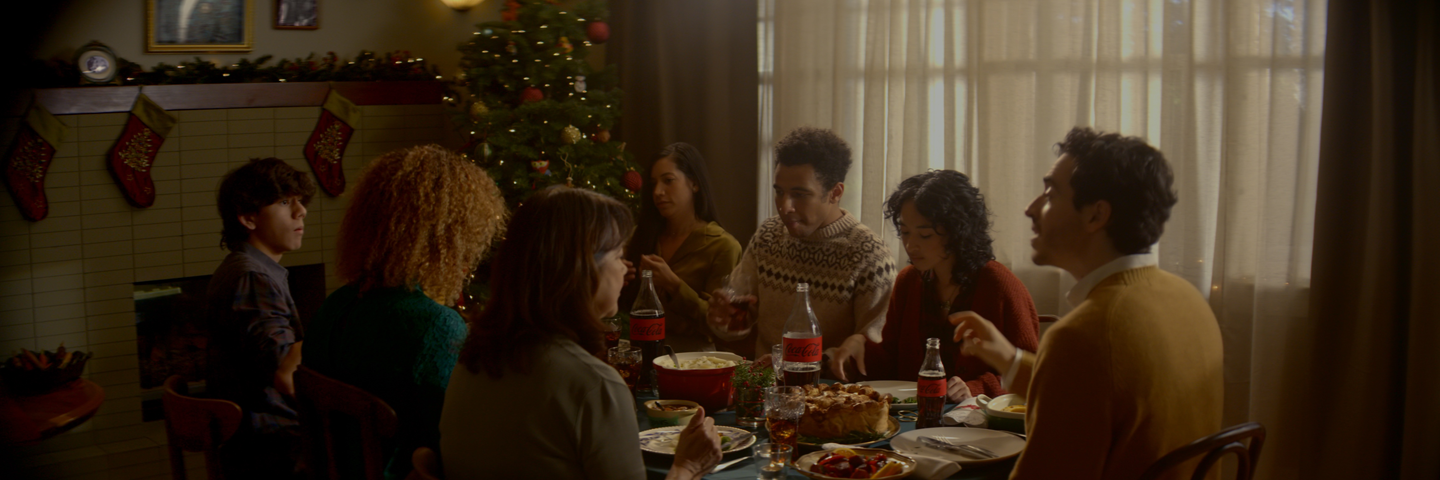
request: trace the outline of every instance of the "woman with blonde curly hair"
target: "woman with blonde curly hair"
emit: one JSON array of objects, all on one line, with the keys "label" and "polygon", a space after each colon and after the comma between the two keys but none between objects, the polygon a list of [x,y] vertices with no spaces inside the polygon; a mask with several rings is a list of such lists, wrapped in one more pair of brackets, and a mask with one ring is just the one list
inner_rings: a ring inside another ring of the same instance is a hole
[{"label": "woman with blonde curly hair", "polygon": [[[431,144],[383,154],[366,169],[353,193],[339,232],[337,275],[347,284],[330,294],[310,324],[302,365],[376,395],[393,407],[401,424],[397,435],[387,447],[386,478],[404,478],[411,470],[411,454],[418,446],[435,446],[439,439],[438,425],[446,388],[467,329],[460,315],[449,307],[460,297],[466,279],[489,250],[504,225],[505,207],[499,189],[482,169],[452,152]],[[359,477],[360,457],[341,465],[346,478]],[[356,435],[337,432],[336,439],[357,439]],[[341,450],[359,452],[358,447]]]}]

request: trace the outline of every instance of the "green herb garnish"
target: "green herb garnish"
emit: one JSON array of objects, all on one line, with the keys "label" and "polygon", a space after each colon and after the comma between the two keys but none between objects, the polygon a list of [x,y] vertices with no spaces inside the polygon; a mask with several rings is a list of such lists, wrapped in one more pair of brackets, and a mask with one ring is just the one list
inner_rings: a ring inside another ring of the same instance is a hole
[{"label": "green herb garnish", "polygon": [[738,389],[762,389],[774,384],[774,371],[769,365],[759,366],[755,362],[745,361],[736,365],[734,372],[732,376],[734,386]]},{"label": "green herb garnish", "polygon": [[918,403],[918,399],[919,398],[911,396],[913,397],[907,397],[899,402],[899,403],[904,404],[909,404]]}]

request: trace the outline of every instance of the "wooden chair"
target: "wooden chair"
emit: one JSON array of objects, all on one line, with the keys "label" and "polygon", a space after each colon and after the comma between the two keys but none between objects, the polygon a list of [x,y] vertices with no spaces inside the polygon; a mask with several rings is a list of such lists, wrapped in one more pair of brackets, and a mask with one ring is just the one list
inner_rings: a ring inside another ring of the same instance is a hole
[{"label": "wooden chair", "polygon": [[205,457],[208,479],[223,479],[218,452],[219,447],[236,433],[242,418],[242,411],[236,403],[217,399],[204,399],[188,396],[188,385],[180,375],[172,375],[165,381],[162,399],[164,411],[172,478],[176,480],[183,480],[187,477],[183,451],[203,451]]},{"label": "wooden chair", "polygon": [[341,479],[343,474],[337,459],[333,425],[337,420],[358,422],[365,479],[383,480],[385,467],[383,445],[386,440],[397,433],[398,419],[393,409],[381,399],[361,389],[325,376],[302,365],[293,375],[299,407],[300,421],[306,437],[305,446],[307,464],[314,479]]},{"label": "wooden chair", "polygon": [[1052,326],[1059,321],[1060,317],[1055,315],[1039,315],[1039,329],[1038,333],[1041,337]]},{"label": "wooden chair", "polygon": [[[1197,480],[1204,478],[1215,463],[1227,453],[1234,453],[1239,462],[1236,480],[1248,480],[1252,478],[1258,463],[1265,437],[1265,428],[1260,424],[1253,421],[1228,428],[1179,448],[1164,456],[1151,465],[1141,476],[1140,480],[1153,480],[1173,468],[1198,456],[1204,455],[1191,478]],[[1248,448],[1242,443],[1247,437],[1251,440]]]},{"label": "wooden chair", "polygon": [[443,476],[443,468],[439,462],[439,458],[436,452],[430,448],[421,446],[413,452],[412,459],[413,470],[406,478],[406,480],[440,480]]}]

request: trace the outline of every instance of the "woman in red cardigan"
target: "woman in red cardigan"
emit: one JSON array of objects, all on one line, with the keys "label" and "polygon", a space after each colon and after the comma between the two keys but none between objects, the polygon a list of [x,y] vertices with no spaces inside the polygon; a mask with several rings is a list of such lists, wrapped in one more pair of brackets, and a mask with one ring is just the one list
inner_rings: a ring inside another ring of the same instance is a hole
[{"label": "woman in red cardigan", "polygon": [[892,220],[912,264],[899,271],[891,296],[881,343],[867,342],[864,360],[868,379],[916,380],[926,351],[925,340],[933,336],[941,339],[941,357],[948,373],[948,402],[958,402],[972,395],[986,394],[992,396],[1004,395],[999,374],[976,357],[961,356],[960,346],[952,341],[955,327],[947,321],[948,314],[970,310],[991,320],[1010,342],[1029,351],[1038,348],[1038,317],[1032,300],[1024,285],[1004,266],[994,260],[988,228],[990,216],[980,193],[964,174],[951,170],[936,170],[905,179],[885,203],[886,217]]}]

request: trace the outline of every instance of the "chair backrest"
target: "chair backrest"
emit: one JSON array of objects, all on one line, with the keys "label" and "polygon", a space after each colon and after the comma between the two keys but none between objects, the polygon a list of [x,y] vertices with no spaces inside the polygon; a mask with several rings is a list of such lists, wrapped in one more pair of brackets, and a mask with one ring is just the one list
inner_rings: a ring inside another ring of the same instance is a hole
[{"label": "chair backrest", "polygon": [[429,447],[422,446],[417,448],[412,455],[412,460],[413,470],[406,478],[406,480],[440,480],[443,476],[443,471],[437,453]]},{"label": "chair backrest", "polygon": [[398,427],[397,415],[386,402],[364,390],[325,376],[305,366],[300,366],[294,374],[297,401],[300,405],[300,421],[307,437],[305,447],[307,464],[314,478],[342,479],[342,470],[338,461],[333,424],[337,420],[347,419],[358,423],[365,475],[367,479],[383,479],[385,466],[383,445],[385,441],[396,434]]},{"label": "chair backrest", "polygon": [[[1215,463],[1228,453],[1234,453],[1238,460],[1237,480],[1247,480],[1251,479],[1258,464],[1265,437],[1265,428],[1260,424],[1253,421],[1227,428],[1217,433],[1192,442],[1167,454],[1155,462],[1140,476],[1141,480],[1151,480],[1156,478],[1175,467],[1203,455],[1191,479],[1198,480],[1204,478]],[[1250,438],[1249,448],[1245,447],[1243,440]]]},{"label": "chair backrest", "polygon": [[172,375],[165,382],[162,396],[172,476],[176,480],[186,479],[183,451],[204,451],[208,479],[223,479],[217,448],[236,433],[242,418],[242,411],[236,403],[224,400],[195,398],[188,395],[188,385],[180,375]]},{"label": "chair backrest", "polygon": [[1052,326],[1059,321],[1060,317],[1055,315],[1039,315],[1039,329],[1038,333],[1041,337]]}]

